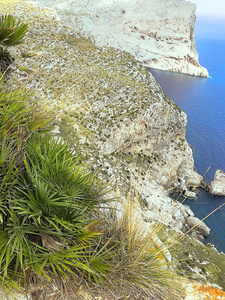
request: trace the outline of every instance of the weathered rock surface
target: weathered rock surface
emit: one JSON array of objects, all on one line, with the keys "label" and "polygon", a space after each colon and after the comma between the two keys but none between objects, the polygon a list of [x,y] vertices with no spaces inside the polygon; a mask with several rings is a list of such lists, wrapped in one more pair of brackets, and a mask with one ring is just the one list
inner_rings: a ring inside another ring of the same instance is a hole
[{"label": "weathered rock surface", "polygon": [[225,196],[225,173],[220,169],[219,169],[215,172],[214,179],[214,180],[210,182],[210,184],[208,186],[209,192],[214,195],[223,196]]},{"label": "weathered rock surface", "polygon": [[158,69],[174,71],[199,76],[208,76],[208,71],[199,65],[198,60],[198,56],[195,43],[195,17],[196,5],[184,0],[130,0],[126,1],[102,0],[85,1],[73,0],[69,1],[47,0],[35,0],[43,6],[50,6],[56,9],[63,19],[74,28],[82,31],[86,36],[91,37],[97,45],[111,47],[126,51],[135,56],[135,58],[149,67]]},{"label": "weathered rock surface", "polygon": [[225,298],[225,292],[220,289],[217,287],[209,285],[198,283],[196,282],[194,283],[192,282],[188,283],[186,287],[187,295],[185,299],[186,300],[219,300],[217,299],[224,300]]}]

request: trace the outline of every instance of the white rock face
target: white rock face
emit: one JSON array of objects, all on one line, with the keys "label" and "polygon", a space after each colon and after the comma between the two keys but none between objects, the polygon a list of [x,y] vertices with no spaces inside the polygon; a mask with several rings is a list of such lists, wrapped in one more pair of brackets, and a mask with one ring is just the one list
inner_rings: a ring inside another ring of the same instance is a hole
[{"label": "white rock face", "polygon": [[142,208],[142,217],[145,222],[152,224],[156,224],[157,222],[161,222],[167,225],[176,230],[184,233],[188,232],[192,237],[197,239],[203,241],[203,236],[206,236],[210,234],[210,228],[206,224],[202,222],[196,217],[194,215],[190,208],[186,206],[178,201],[174,202],[168,195],[163,188],[159,186],[156,182],[152,181],[150,182],[146,181],[141,183],[141,187],[140,189],[142,197],[144,198],[146,203],[144,208]]},{"label": "white rock face", "polygon": [[209,185],[209,192],[214,195],[225,196],[225,173],[220,169],[219,169],[215,172],[214,179]]},{"label": "white rock face", "polygon": [[74,28],[78,28],[85,35],[91,37],[98,45],[112,47],[129,52],[137,59],[148,67],[165,70],[180,72],[192,75],[208,77],[208,71],[199,65],[198,60],[198,56],[195,43],[195,17],[196,5],[189,1],[181,0],[124,0],[120,1],[116,0],[66,0],[35,0],[42,5],[54,7],[63,19]]}]

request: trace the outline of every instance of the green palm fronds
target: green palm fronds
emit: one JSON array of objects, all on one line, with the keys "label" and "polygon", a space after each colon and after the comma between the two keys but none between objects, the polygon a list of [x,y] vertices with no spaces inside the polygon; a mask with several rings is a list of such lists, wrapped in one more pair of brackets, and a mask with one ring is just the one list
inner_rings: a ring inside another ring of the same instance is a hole
[{"label": "green palm fronds", "polygon": [[46,131],[50,129],[49,124],[52,119],[52,117],[42,113],[36,112],[35,108],[26,106],[31,95],[26,93],[22,91],[11,90],[9,91],[1,89],[0,94],[0,136],[1,140],[6,139],[14,139],[14,141],[17,141],[17,145],[18,147],[22,145],[22,141],[26,141],[29,136],[36,132],[41,132]]},{"label": "green palm fronds", "polygon": [[66,142],[58,140],[52,137],[35,135],[34,138],[30,139],[26,149],[27,159],[27,170],[30,175],[31,173],[31,169],[41,176],[41,178],[47,182],[51,182],[52,187],[70,200],[67,200],[70,205],[75,205],[80,207],[80,209],[86,208],[88,211],[100,204],[105,202],[104,197],[103,197],[106,190],[104,185],[93,175],[87,170],[87,166],[82,161],[82,157],[72,148]]},{"label": "green palm fronds", "polygon": [[11,46],[15,46],[21,43],[23,38],[27,32],[28,28],[27,24],[25,24],[19,21],[16,21],[14,17],[11,15],[2,15],[0,18],[0,73],[3,73],[7,72],[14,60],[7,48]]},{"label": "green palm fronds", "polygon": [[16,21],[14,17],[11,15],[4,15],[0,17],[0,41],[3,45],[10,46],[14,46],[20,44],[23,38],[27,32],[28,28],[27,24],[25,24],[19,21]]},{"label": "green palm fronds", "polygon": [[52,118],[28,106],[29,95],[23,92],[3,89],[0,79],[0,267],[0,282],[6,289],[15,287],[15,283],[10,278],[18,278],[28,272],[49,278],[48,272],[52,272],[57,276],[65,277],[78,275],[93,278],[98,283],[103,277],[108,267],[112,251],[105,246],[101,250],[97,239],[100,233],[92,230],[93,226],[101,225],[102,221],[93,220],[93,213],[96,208],[106,202],[104,197],[107,190],[103,184],[92,174],[88,170],[77,151],[66,143],[49,136],[45,133],[49,128],[49,123]]}]

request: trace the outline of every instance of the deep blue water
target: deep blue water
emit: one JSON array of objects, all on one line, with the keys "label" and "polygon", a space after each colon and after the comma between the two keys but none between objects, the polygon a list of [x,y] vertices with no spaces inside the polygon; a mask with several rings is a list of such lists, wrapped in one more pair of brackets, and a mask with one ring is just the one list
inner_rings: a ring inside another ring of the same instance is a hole
[{"label": "deep blue water", "polygon": [[[204,178],[208,182],[212,180],[217,169],[221,169],[225,172],[225,20],[211,20],[197,19],[196,26],[196,43],[199,55],[200,64],[204,66],[208,69],[211,78],[201,78],[175,73],[155,70],[151,70],[156,79],[160,84],[167,95],[170,98],[185,111],[188,117],[188,121],[186,137],[189,143],[194,148],[194,156],[196,171],[202,175],[211,167]],[[206,219],[205,223],[211,228],[211,235],[205,239],[205,242],[213,243],[219,251],[225,252],[225,206]],[[196,216],[202,219],[208,214],[225,202],[225,197],[216,197],[209,194],[205,191],[201,189],[201,193],[197,200],[187,200],[186,202],[194,212]]]}]

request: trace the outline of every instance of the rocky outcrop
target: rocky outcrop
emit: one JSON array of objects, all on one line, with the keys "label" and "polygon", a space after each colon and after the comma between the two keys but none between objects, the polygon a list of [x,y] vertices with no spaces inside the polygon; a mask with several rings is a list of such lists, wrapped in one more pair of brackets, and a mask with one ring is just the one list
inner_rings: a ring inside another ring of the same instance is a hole
[{"label": "rocky outcrop", "polygon": [[187,233],[197,240],[202,241],[204,240],[204,236],[210,235],[210,229],[199,219],[193,216],[194,214],[189,207],[177,201],[172,200],[168,195],[166,191],[155,182],[153,181],[149,183],[149,182],[142,183],[140,190],[141,190],[141,194],[144,199],[145,206],[142,210],[142,218],[147,222],[151,224],[157,224],[158,221],[162,222],[170,227],[183,233]]},{"label": "rocky outcrop", "polygon": [[225,292],[221,289],[218,288],[218,286],[213,286],[205,284],[189,282],[190,283],[186,284],[186,291],[187,295],[185,299],[186,300],[208,300],[218,300],[216,299],[224,300],[225,298]]},{"label": "rocky outcrop", "polygon": [[209,235],[210,234],[210,230],[208,226],[202,222],[199,221],[199,219],[193,216],[189,216],[187,219],[187,224],[189,227],[194,229],[199,232],[205,236]]},{"label": "rocky outcrop", "polygon": [[78,0],[67,1],[47,0],[37,0],[37,2],[44,6],[48,5],[56,9],[63,20],[70,24],[73,28],[78,29],[93,40],[97,45],[102,46],[113,47],[128,52],[145,65],[152,68],[179,72],[199,76],[208,76],[208,71],[199,65],[198,60],[198,56],[195,43],[195,15],[196,5],[184,0],[131,0],[125,1],[103,0],[85,0],[81,2]]},{"label": "rocky outcrop", "polygon": [[225,173],[220,169],[219,169],[215,172],[214,179],[214,180],[210,182],[209,186],[208,184],[208,189],[211,194],[221,196],[225,196]]},{"label": "rocky outcrop", "polygon": [[130,191],[139,197],[141,204],[146,211],[144,218],[153,221],[161,221],[182,231],[186,230],[187,217],[192,215],[184,207],[180,213],[179,202],[175,205],[173,200],[168,196],[168,191],[182,184],[182,192],[201,184],[202,177],[194,171],[194,163],[192,155],[192,150],[185,138],[187,116],[179,107],[164,94],[161,88],[150,73],[128,53],[109,48],[101,48],[76,33],[71,29],[58,22],[55,11],[43,10],[23,2],[17,8],[9,7],[7,13],[14,14],[29,24],[30,30],[23,45],[18,45],[17,51],[31,54],[42,51],[42,55],[37,56],[31,55],[28,59],[17,57],[17,64],[33,70],[38,69],[38,73],[21,74],[18,69],[15,77],[14,84],[20,84],[36,91],[31,99],[32,103],[37,103],[49,108],[56,117],[54,134],[71,141],[86,158],[91,170],[98,173],[99,178],[105,181],[109,181],[112,187],[117,186],[120,194],[129,197]]}]

